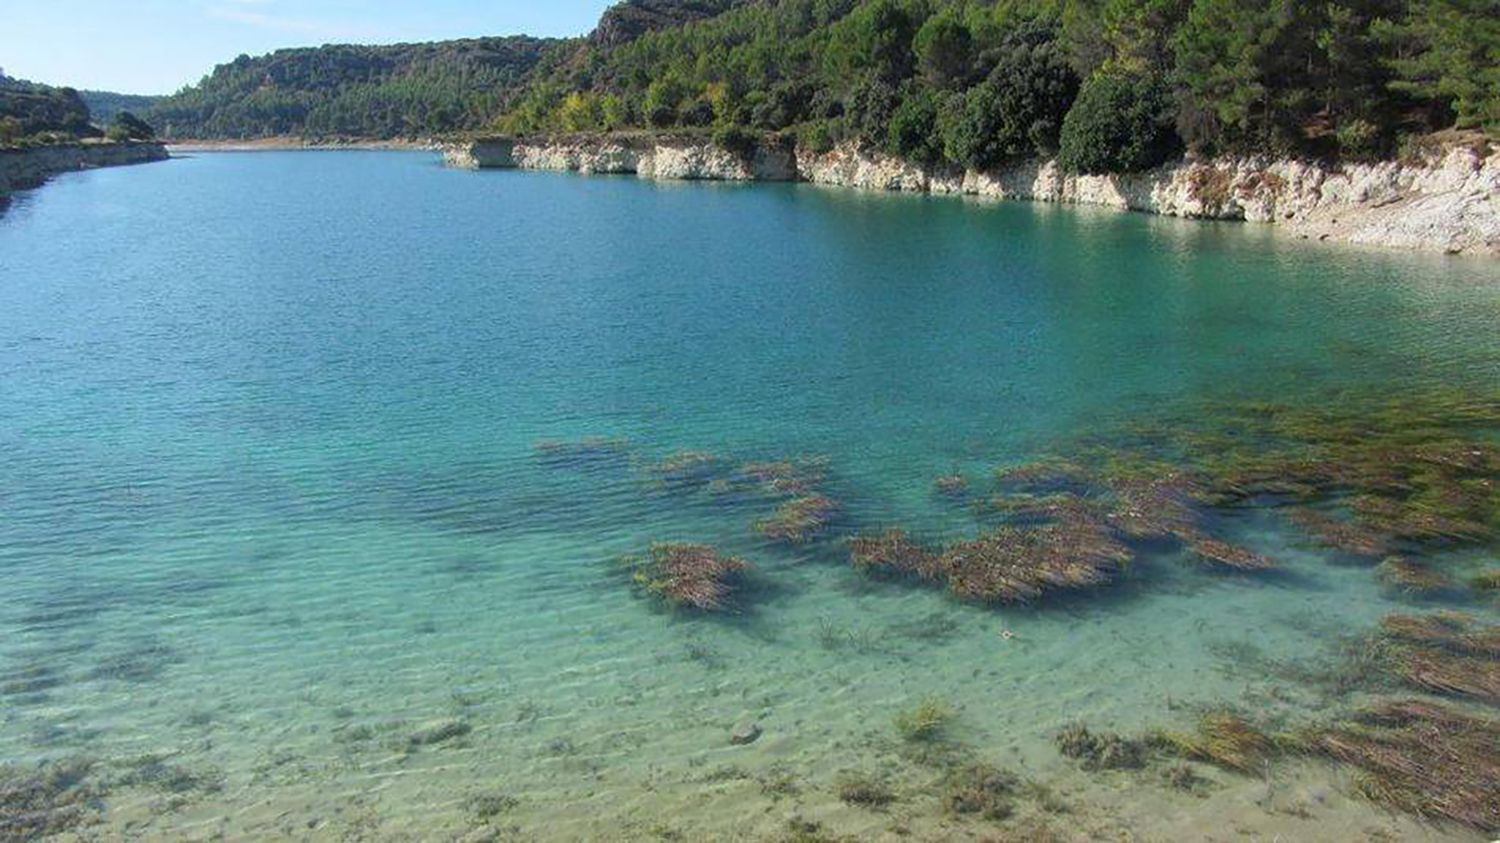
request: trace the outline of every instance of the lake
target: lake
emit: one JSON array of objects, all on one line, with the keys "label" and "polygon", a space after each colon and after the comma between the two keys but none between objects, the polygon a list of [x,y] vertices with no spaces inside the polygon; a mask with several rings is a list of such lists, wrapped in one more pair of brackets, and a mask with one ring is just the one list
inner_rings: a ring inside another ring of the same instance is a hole
[{"label": "lake", "polygon": [[[1500,263],[1299,243],[1264,228],[1028,204],[869,194],[799,185],[667,184],[627,178],[444,170],[429,152],[198,154],[155,165],[71,174],[17,198],[0,216],[0,752],[10,772],[76,770],[38,830],[109,838],[486,839],[1213,839],[1480,839],[1459,825],[1425,825],[1360,797],[1349,767],[1296,755],[1235,772],[1205,756],[1102,769],[1059,752],[1058,734],[1076,724],[1128,736],[1194,728],[1203,713],[1230,710],[1269,731],[1304,728],[1393,693],[1431,695],[1435,688],[1340,683],[1351,648],[1391,616],[1457,609],[1493,625],[1500,605],[1467,580],[1494,567],[1500,420]],[[1024,601],[965,599],[957,575],[851,566],[850,539],[898,527],[931,554],[996,529],[1025,532],[1049,523],[1086,532],[1114,555],[1085,587],[1040,587]],[[721,613],[670,609],[645,589],[653,543],[702,543],[749,562]],[[1152,515],[1189,509],[1194,528],[1266,564],[1213,564],[1180,529],[1121,527],[1125,499]],[[1347,503],[1381,543],[1360,553],[1289,516],[1308,508],[1343,519]],[[981,763],[1005,774],[997,810],[973,810],[952,796],[954,778]],[[1267,454],[1319,461],[1287,489],[1254,477],[1246,462]],[[1366,472],[1329,478],[1329,465],[1374,462],[1368,442],[1402,467],[1400,491]],[[1415,527],[1369,502],[1429,499],[1448,521]],[[1430,589],[1381,561],[1394,554],[1447,582]],[[1425,456],[1460,441],[1470,463]],[[933,728],[908,728],[924,702]]]}]

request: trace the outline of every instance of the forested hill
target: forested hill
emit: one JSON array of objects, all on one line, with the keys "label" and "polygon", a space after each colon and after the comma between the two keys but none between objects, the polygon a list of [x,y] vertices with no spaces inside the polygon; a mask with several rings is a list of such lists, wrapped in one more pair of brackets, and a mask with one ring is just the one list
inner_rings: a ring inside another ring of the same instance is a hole
[{"label": "forested hill", "polygon": [[1092,172],[1145,168],[1188,149],[1208,154],[1257,153],[1366,159],[1391,156],[1431,132],[1452,127],[1500,131],[1500,0],[874,0],[628,0],[610,9],[590,37],[556,41],[493,38],[389,47],[331,46],[240,58],[158,105],[149,117],[171,137],[247,137],[286,134],[385,137],[477,130],[517,133],[587,132],[626,129],[695,129],[742,141],[751,132],[780,132],[816,148],[852,141],[922,163],[988,169],[1018,158],[1059,154],[1066,168]]},{"label": "forested hill", "polygon": [[573,58],[537,75],[497,127],[510,132],[571,132],[643,127],[790,132],[815,147],[853,140],[921,163],[988,169],[1012,159],[1059,153],[1070,170],[1109,171],[1148,167],[1187,148],[1206,153],[1258,153],[1363,158],[1394,156],[1402,144],[1451,126],[1500,130],[1500,0],[947,0],[766,0],[737,6],[708,20],[644,34],[623,44],[585,43]]},{"label": "forested hill", "polygon": [[379,46],[336,45],[282,50],[260,57],[241,56],[219,67],[197,84],[159,101],[148,113],[150,121],[168,138],[251,138],[284,135],[389,138],[484,127],[507,107],[508,97],[545,56],[563,42],[525,37],[504,37]]},{"label": "forested hill", "polygon": [[71,88],[49,86],[0,75],[0,145],[5,145],[24,137],[54,133],[72,136],[86,136],[100,134],[91,124],[90,112],[77,91]]}]

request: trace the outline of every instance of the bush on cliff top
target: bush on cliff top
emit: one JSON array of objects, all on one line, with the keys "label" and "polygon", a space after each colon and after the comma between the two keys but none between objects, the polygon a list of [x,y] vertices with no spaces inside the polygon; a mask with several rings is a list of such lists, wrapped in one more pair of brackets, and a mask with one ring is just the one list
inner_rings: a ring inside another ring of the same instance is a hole
[{"label": "bush on cliff top", "polygon": [[1171,94],[1164,80],[1155,75],[1108,68],[1098,72],[1088,80],[1063,122],[1059,148],[1059,163],[1068,172],[1092,174],[1146,170],[1163,163],[1179,151],[1178,139],[1172,128]]}]

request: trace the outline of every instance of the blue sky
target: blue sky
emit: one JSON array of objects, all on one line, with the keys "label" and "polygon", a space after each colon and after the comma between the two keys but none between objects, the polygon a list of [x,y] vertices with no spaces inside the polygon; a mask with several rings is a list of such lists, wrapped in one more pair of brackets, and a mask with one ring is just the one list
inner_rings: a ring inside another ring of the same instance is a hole
[{"label": "blue sky", "polygon": [[0,0],[0,67],[8,75],[52,84],[135,93],[168,93],[202,78],[213,66],[245,53],[255,55],[279,48],[337,42],[386,43],[488,35],[530,34],[552,36],[577,35],[590,31],[609,0]]}]

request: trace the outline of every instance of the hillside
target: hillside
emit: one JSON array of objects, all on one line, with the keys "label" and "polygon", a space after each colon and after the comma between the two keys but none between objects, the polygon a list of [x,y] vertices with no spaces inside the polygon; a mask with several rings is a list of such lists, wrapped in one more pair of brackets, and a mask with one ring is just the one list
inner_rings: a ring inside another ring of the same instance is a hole
[{"label": "hillside", "polygon": [[149,109],[163,98],[159,96],[126,94],[85,89],[78,92],[96,125],[107,125],[122,112],[130,112],[138,115],[146,113]]},{"label": "hillside", "polygon": [[282,50],[260,57],[241,56],[216,68],[200,82],[159,101],[147,113],[147,119],[169,138],[251,138],[283,135],[388,138],[482,127],[506,106],[516,85],[563,42],[525,37],[509,37],[381,46],[336,45]]},{"label": "hillside", "polygon": [[678,27],[710,18],[739,5],[743,5],[753,0],[628,0],[609,7],[603,14],[596,29],[591,33],[589,40],[593,43],[605,46],[617,46],[633,40],[647,33]]},{"label": "hillside", "polygon": [[91,123],[89,110],[77,91],[70,88],[61,88],[0,76],[0,146],[14,143],[23,139],[49,135],[73,137],[86,137],[101,134]]},{"label": "hillside", "polygon": [[1147,168],[1188,149],[1207,154],[1245,153],[1361,159],[1385,158],[1430,132],[1452,126],[1500,130],[1500,20],[1494,0],[1338,0],[1324,5],[1257,0],[782,0],[745,4],[689,25],[649,31],[622,43],[596,39],[574,47],[575,54],[535,78],[496,126],[510,133],[588,132],[636,128],[716,130],[732,140],[740,130],[794,133],[800,143],[823,149],[848,140],[922,164],[986,170],[1028,157],[1057,155],[1074,172],[1115,172]]},{"label": "hillside", "polygon": [[850,142],[927,166],[987,170],[1030,157],[1056,155],[1071,172],[1099,173],[1143,170],[1188,150],[1204,154],[1253,154],[1357,160],[1390,159],[1432,132],[1450,128],[1500,130],[1500,19],[1495,0],[1335,0],[1324,4],[1222,0],[628,0],[607,10],[591,36],[563,41],[513,37],[375,47],[336,45],[239,58],[152,108],[147,116],[167,137],[244,138],[284,135],[384,138],[481,130],[521,134],[672,130],[715,132],[732,145],[755,133],[784,133],[819,151]]}]

